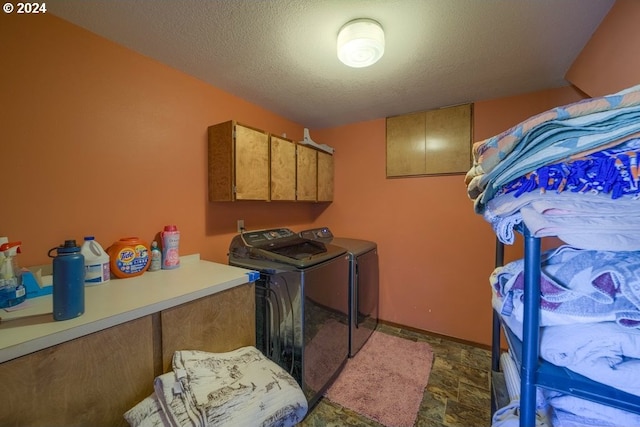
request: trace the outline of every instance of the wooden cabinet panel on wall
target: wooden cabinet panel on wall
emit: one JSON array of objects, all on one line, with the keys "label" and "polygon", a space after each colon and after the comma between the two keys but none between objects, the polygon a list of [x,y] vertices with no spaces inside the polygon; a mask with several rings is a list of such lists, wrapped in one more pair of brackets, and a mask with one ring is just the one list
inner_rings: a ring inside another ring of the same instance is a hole
[{"label": "wooden cabinet panel on wall", "polygon": [[298,144],[297,149],[297,200],[302,201],[307,201],[328,202],[333,201],[334,177],[334,169],[333,156],[323,151],[320,151],[302,144]]},{"label": "wooden cabinet panel on wall", "polygon": [[270,135],[270,148],[271,158],[270,162],[271,178],[271,192],[270,199],[273,201],[296,201],[296,144],[294,141],[274,135]]},{"label": "wooden cabinet panel on wall", "polygon": [[0,364],[0,385],[2,392],[2,409],[0,413],[0,426],[69,426],[129,426],[122,414],[153,392],[154,366],[152,323],[151,315],[76,339]]},{"label": "wooden cabinet panel on wall", "polygon": [[296,149],[297,155],[297,160],[296,164],[297,172],[297,200],[302,201],[317,201],[317,195],[318,178],[317,169],[317,150],[304,145],[298,144]]},{"label": "wooden cabinet panel on wall", "polygon": [[208,127],[208,167],[209,189],[209,201],[258,200],[269,200],[270,187],[269,174],[269,137],[267,133],[232,121],[229,121]]},{"label": "wooden cabinet panel on wall", "polygon": [[386,134],[387,144],[386,148],[387,164],[387,176],[419,175],[425,172],[426,168],[424,152],[425,130],[425,113],[418,113],[386,118]]},{"label": "wooden cabinet panel on wall", "polygon": [[472,120],[472,104],[466,104],[457,106],[387,118],[386,123],[386,150],[387,162],[386,167],[387,177],[393,177],[466,173],[471,166]]},{"label": "wooden cabinet panel on wall", "polygon": [[162,332],[162,364],[165,372],[170,370],[171,362],[174,352],[178,350],[190,349],[213,352],[225,352],[245,346],[256,344],[255,331],[255,301],[254,284],[250,283],[229,289],[225,291],[168,309],[161,312]]},{"label": "wooden cabinet panel on wall", "polygon": [[317,201],[324,202],[333,201],[334,179],[334,170],[333,155],[322,151],[317,151],[317,176],[318,174],[317,183]]}]

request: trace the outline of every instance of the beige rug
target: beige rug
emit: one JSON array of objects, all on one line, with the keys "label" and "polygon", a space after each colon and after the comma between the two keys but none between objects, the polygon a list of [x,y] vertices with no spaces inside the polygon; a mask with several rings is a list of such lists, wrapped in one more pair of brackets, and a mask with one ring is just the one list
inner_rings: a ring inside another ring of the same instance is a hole
[{"label": "beige rug", "polygon": [[375,331],[363,347],[354,358],[349,359],[343,371],[325,394],[328,399],[389,427],[410,427],[414,425],[433,362],[433,351],[427,343],[408,340]]}]

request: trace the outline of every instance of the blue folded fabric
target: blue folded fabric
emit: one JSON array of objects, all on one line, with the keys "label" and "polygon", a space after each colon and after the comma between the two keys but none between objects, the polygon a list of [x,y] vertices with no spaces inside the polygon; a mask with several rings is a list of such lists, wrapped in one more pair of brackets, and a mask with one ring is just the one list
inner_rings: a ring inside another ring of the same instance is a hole
[{"label": "blue folded fabric", "polygon": [[515,197],[536,190],[560,192],[567,191],[578,193],[599,193],[610,194],[613,199],[617,199],[625,195],[638,195],[640,191],[638,168],[638,157],[640,157],[640,139],[634,138],[622,143],[615,147],[596,152],[579,159],[545,165],[531,172],[508,183],[501,189],[500,194],[514,193]]},{"label": "blue folded fabric", "polygon": [[542,123],[521,137],[511,152],[505,155],[493,170],[479,177],[475,185],[484,191],[475,199],[475,208],[477,213],[483,212],[487,202],[497,194],[504,185],[541,167],[569,159],[573,156],[610,146],[637,136],[640,131],[640,106],[633,106],[617,110],[605,111],[565,120],[553,120]]}]

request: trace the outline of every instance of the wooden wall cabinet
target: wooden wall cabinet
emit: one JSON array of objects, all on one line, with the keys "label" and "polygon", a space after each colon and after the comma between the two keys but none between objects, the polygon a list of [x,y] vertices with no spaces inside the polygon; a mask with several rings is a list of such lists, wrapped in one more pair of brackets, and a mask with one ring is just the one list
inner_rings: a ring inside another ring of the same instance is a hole
[{"label": "wooden wall cabinet", "polygon": [[472,104],[467,104],[458,106],[386,118],[386,173],[388,177],[453,174],[466,173],[471,166],[472,158],[471,154],[472,138]]},{"label": "wooden wall cabinet", "polygon": [[270,200],[269,152],[269,136],[266,132],[243,125],[233,121],[229,121],[208,127],[208,165],[209,201],[259,200],[266,201]]},{"label": "wooden wall cabinet", "polygon": [[232,121],[212,125],[208,129],[208,170],[209,202],[222,201],[251,200],[258,201],[295,201],[328,202],[333,201],[334,176],[333,155],[309,146]]},{"label": "wooden wall cabinet", "polygon": [[270,199],[273,201],[296,201],[296,144],[294,141],[274,135],[270,135],[270,151],[271,155],[270,164]]}]

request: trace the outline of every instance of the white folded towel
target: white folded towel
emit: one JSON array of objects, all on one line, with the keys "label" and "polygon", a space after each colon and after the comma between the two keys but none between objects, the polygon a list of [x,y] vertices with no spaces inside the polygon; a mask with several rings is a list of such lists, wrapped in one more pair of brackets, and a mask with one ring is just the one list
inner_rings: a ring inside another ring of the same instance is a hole
[{"label": "white folded towel", "polygon": [[154,393],[126,413],[125,417],[131,426],[142,427],[168,426],[175,427],[276,426],[281,427],[294,426],[304,418],[308,409],[308,403],[301,389],[294,378],[254,347],[250,346],[224,353],[213,353],[191,350],[176,351],[173,358],[173,371],[156,377],[154,384]]}]

